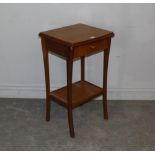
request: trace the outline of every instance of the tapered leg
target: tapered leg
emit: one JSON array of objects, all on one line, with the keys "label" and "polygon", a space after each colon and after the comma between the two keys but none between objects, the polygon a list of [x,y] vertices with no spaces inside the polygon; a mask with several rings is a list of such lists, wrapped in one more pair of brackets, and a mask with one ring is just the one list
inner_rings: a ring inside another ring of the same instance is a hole
[{"label": "tapered leg", "polygon": [[50,94],[50,84],[49,69],[49,64],[48,51],[46,47],[45,41],[42,37],[42,45],[43,57],[44,65],[45,77],[46,91],[46,121],[50,121],[50,114],[51,106],[49,92]]},{"label": "tapered leg", "polygon": [[74,129],[73,120],[72,105],[72,75],[73,63],[73,59],[72,54],[69,54],[68,58],[67,59],[67,91],[68,107],[68,120],[70,132],[70,136],[73,138],[75,137]]},{"label": "tapered leg", "polygon": [[85,56],[81,57],[81,80],[84,81],[85,79],[85,57],[83,57]]},{"label": "tapered leg", "polygon": [[108,115],[107,102],[107,80],[108,66],[109,57],[110,49],[110,44],[111,40],[109,40],[109,48],[104,50],[104,64],[103,79],[103,105],[104,119],[108,119]]}]

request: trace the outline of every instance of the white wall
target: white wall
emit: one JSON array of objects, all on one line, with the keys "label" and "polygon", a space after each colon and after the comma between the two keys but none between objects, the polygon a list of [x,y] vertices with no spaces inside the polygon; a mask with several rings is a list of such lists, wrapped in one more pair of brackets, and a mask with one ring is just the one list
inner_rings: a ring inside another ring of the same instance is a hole
[{"label": "white wall", "polygon": [[[45,97],[44,88],[44,77],[42,57],[40,41],[38,34],[41,31],[60,27],[81,22],[87,24],[101,28],[107,29],[113,31],[115,34],[115,38],[113,38],[112,43],[109,68],[109,82],[108,87],[109,93],[108,98],[111,99],[155,99],[155,4],[0,4],[0,97],[22,97],[39,98]],[[99,85],[102,85],[102,54],[98,54],[87,59],[86,76],[88,80]],[[66,83],[66,76],[65,61],[54,56],[50,56],[52,75],[52,87],[55,89]],[[74,81],[79,79],[79,62],[77,61],[74,66]]]}]

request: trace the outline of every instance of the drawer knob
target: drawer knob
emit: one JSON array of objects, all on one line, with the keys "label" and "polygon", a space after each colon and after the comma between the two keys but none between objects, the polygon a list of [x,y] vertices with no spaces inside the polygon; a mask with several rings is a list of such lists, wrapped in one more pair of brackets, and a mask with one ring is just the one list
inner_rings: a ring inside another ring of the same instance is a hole
[{"label": "drawer knob", "polygon": [[91,44],[90,48],[93,49],[97,48],[95,47],[97,46],[92,46]]}]

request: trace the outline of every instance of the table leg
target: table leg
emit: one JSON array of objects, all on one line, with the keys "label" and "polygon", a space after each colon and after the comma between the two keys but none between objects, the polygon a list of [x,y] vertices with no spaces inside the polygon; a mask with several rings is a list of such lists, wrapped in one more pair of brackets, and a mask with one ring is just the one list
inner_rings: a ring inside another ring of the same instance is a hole
[{"label": "table leg", "polygon": [[68,58],[67,59],[67,92],[68,108],[68,120],[70,132],[70,136],[73,138],[75,137],[74,129],[73,120],[72,105],[72,78],[73,62],[73,58],[72,54],[69,54]]},{"label": "table leg", "polygon": [[49,69],[49,64],[48,49],[46,47],[45,40],[42,38],[41,42],[42,40],[42,47],[43,57],[44,65],[45,77],[46,91],[46,121],[50,121],[50,114],[51,106],[49,92],[50,94],[50,84]]},{"label": "table leg", "polygon": [[85,79],[85,57],[83,55],[81,58],[81,80],[84,81]]},{"label": "table leg", "polygon": [[108,115],[107,102],[107,80],[108,66],[109,56],[110,50],[110,46],[111,40],[109,40],[109,47],[108,48],[104,50],[104,64],[103,79],[103,105],[104,119],[108,119]]}]

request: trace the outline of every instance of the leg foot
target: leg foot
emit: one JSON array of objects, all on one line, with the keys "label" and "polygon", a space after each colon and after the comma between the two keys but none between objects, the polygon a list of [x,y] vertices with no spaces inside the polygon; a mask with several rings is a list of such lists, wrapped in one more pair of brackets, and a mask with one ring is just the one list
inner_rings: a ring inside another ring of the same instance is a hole
[{"label": "leg foot", "polygon": [[50,121],[50,114],[51,106],[50,99],[47,99],[46,102],[46,121]]},{"label": "leg foot", "polygon": [[73,121],[72,110],[70,111],[68,111],[68,119],[69,125],[70,135],[73,139],[75,137],[74,126],[73,125]]},{"label": "leg foot", "polygon": [[107,104],[107,100],[103,100],[103,109],[104,115],[104,119],[108,120],[108,115]]},{"label": "leg foot", "polygon": [[104,119],[107,120],[108,120],[108,113],[104,113]]}]

